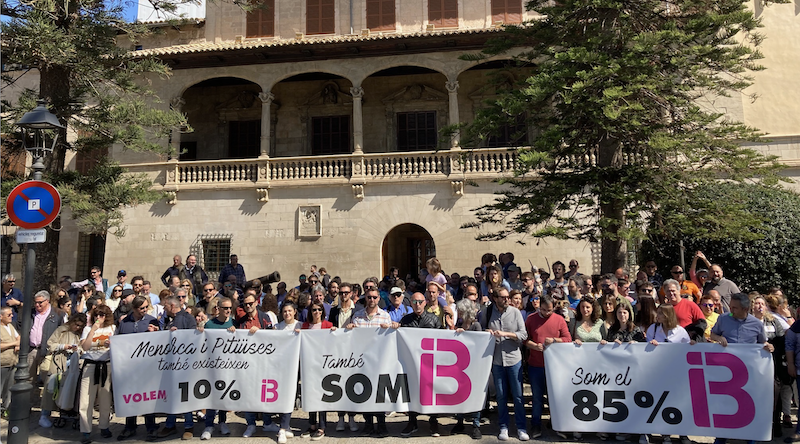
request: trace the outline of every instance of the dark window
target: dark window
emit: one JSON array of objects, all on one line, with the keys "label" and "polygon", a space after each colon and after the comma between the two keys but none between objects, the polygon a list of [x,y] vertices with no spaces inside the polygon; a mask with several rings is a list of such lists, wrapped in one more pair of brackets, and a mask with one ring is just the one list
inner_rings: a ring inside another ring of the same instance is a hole
[{"label": "dark window", "polygon": [[218,274],[229,261],[231,248],[231,239],[202,239],[203,259],[203,267],[206,272],[211,273]]},{"label": "dark window", "polygon": [[527,134],[527,128],[525,116],[518,116],[515,123],[508,123],[498,128],[497,132],[486,139],[485,146],[490,148],[497,147],[514,147],[527,144],[528,135]]},{"label": "dark window", "polygon": [[235,121],[229,122],[229,158],[241,158],[258,157],[260,153],[260,145],[261,129],[260,120],[254,120],[250,121]]},{"label": "dark window", "polygon": [[397,113],[397,147],[398,151],[410,151],[431,150],[436,148],[438,144],[437,136],[436,117],[436,111],[424,111],[420,112]]},{"label": "dark window", "polygon": [[395,30],[395,0],[367,0],[366,8],[367,26],[370,30],[376,31]]},{"label": "dark window", "polygon": [[180,148],[179,161],[192,161],[197,160],[197,144],[196,140],[191,142],[180,142]]},{"label": "dark window", "polygon": [[274,36],[274,0],[260,0],[257,7],[247,13],[246,37],[250,38],[257,37],[270,37]]},{"label": "dark window", "polygon": [[437,27],[458,27],[458,0],[429,0],[428,6],[429,22]]},{"label": "dark window", "polygon": [[307,0],[306,7],[306,34],[312,35],[317,34],[331,34],[335,32],[335,0]]},{"label": "dark window", "polygon": [[345,154],[350,153],[350,116],[336,116],[316,117],[312,118],[312,154],[317,155],[340,154]]},{"label": "dark window", "polygon": [[491,0],[491,6],[492,22],[495,23],[499,22],[506,23],[522,23],[522,4],[521,0]]},{"label": "dark window", "polygon": [[[75,275],[77,280],[82,280],[90,276],[91,267],[98,266],[102,269],[104,265],[105,249],[106,242],[104,237],[102,236],[80,232],[78,241],[77,262]],[[111,276],[112,272],[107,274]]]},{"label": "dark window", "polygon": [[101,159],[108,156],[108,148],[87,151],[77,151],[75,158],[75,169],[82,174],[85,174],[93,168],[98,165]]}]

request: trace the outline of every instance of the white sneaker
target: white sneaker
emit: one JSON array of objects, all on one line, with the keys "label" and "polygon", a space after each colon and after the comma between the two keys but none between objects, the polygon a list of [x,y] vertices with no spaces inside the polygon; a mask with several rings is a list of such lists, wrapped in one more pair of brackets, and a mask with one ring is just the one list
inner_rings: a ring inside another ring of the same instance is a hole
[{"label": "white sneaker", "polygon": [[202,433],[200,439],[203,440],[210,440],[212,436],[213,430],[214,432],[214,427],[206,427]]},{"label": "white sneaker", "polygon": [[225,436],[227,436],[231,434],[231,433],[226,423],[222,422],[224,423],[219,423],[219,425],[220,433]]},{"label": "white sneaker", "polygon": [[46,416],[40,416],[39,422],[38,422],[40,427],[47,428],[51,428],[53,425],[51,420]]},{"label": "white sneaker", "polygon": [[286,437],[288,438],[292,438],[294,437],[294,433],[290,430],[292,429],[286,429],[285,432]]},{"label": "white sneaker", "polygon": [[359,430],[359,428],[355,421],[354,417],[350,415],[349,420],[349,427],[351,432],[358,432]]},{"label": "white sneaker", "polygon": [[278,432],[277,443],[280,444],[286,444],[287,442],[287,438],[285,430],[281,430]]},{"label": "white sneaker", "polygon": [[335,431],[336,430],[337,432],[341,432],[345,431],[345,424],[344,417],[339,418]]},{"label": "white sneaker", "polygon": [[530,439],[528,433],[524,430],[519,430],[518,433],[518,439],[521,441],[527,441]]},{"label": "white sneaker", "polygon": [[274,422],[271,422],[271,423],[263,425],[262,430],[265,432],[278,432],[280,429],[279,425]]},{"label": "white sneaker", "polygon": [[503,441],[507,441],[509,437],[507,428],[501,428],[498,436],[498,440]]},{"label": "white sneaker", "polygon": [[242,436],[242,437],[247,438],[251,437],[255,432],[256,430],[256,426],[254,425],[248,425],[245,431]]},{"label": "white sneaker", "polygon": [[648,444],[650,443],[649,436],[645,434],[641,435],[640,434],[639,443],[640,444]]}]

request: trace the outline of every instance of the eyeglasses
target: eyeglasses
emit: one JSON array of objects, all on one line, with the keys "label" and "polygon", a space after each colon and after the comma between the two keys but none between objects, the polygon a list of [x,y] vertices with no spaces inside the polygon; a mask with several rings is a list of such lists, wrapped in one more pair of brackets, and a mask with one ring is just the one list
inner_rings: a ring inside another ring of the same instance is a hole
[{"label": "eyeglasses", "polygon": [[319,281],[315,281],[315,280],[313,281],[309,281],[310,284],[314,285],[319,283]]},{"label": "eyeglasses", "polygon": [[425,303],[425,301],[423,300],[412,300],[411,303],[415,305],[419,305]]},{"label": "eyeglasses", "polygon": [[191,288],[191,285],[189,284],[183,284],[180,286],[184,287]]},{"label": "eyeglasses", "polygon": [[338,293],[343,294],[351,294],[351,291],[341,291]]},{"label": "eyeglasses", "polygon": [[715,306],[715,304],[711,303],[703,303],[705,304],[701,304],[701,306],[711,308]]},{"label": "eyeglasses", "polygon": [[671,271],[671,274],[681,274],[684,272],[682,271]]},{"label": "eyeglasses", "polygon": [[230,306],[224,307],[222,306],[218,306],[218,309],[223,310],[230,310],[233,308]]},{"label": "eyeglasses", "polygon": [[495,295],[494,297],[497,299],[504,299],[506,300],[511,298],[508,296]]},{"label": "eyeglasses", "polygon": [[528,278],[522,278],[521,281],[525,282],[532,281],[532,279]]},{"label": "eyeglasses", "polygon": [[208,289],[204,289],[204,292],[212,292],[216,290],[214,288],[210,288]]},{"label": "eyeglasses", "polygon": [[392,294],[392,297],[402,297],[403,295],[403,293],[396,293]]},{"label": "eyeglasses", "polygon": [[121,292],[124,290],[120,289],[114,289],[113,292]]},{"label": "eyeglasses", "polygon": [[540,297],[536,296],[538,297],[533,297],[534,302],[535,301],[539,301],[540,299]]},{"label": "eyeglasses", "polygon": [[244,302],[244,305],[247,306],[252,306],[256,304],[256,302],[254,301],[252,302]]},{"label": "eyeglasses", "polygon": [[144,306],[144,305],[140,307],[137,309],[142,310],[146,310],[150,308],[148,304],[148,306]]},{"label": "eyeglasses", "polygon": [[569,268],[576,268],[579,266],[577,265],[569,265]]},{"label": "eyeglasses", "polygon": [[41,305],[47,302],[47,300],[43,300],[41,301],[35,301],[36,306],[37,305]]},{"label": "eyeglasses", "polygon": [[322,312],[323,310],[319,308],[315,308],[311,309],[311,312]]},{"label": "eyeglasses", "polygon": [[9,280],[5,282],[9,283],[14,283],[17,281],[13,280]]},{"label": "eyeglasses", "polygon": [[377,299],[380,297],[378,296],[366,296],[367,299]]},{"label": "eyeglasses", "polygon": [[374,286],[367,286],[363,288],[365,289],[363,290],[374,290],[378,288]]},{"label": "eyeglasses", "polygon": [[185,299],[189,296],[185,295],[181,295],[183,296],[178,296],[179,299]]}]

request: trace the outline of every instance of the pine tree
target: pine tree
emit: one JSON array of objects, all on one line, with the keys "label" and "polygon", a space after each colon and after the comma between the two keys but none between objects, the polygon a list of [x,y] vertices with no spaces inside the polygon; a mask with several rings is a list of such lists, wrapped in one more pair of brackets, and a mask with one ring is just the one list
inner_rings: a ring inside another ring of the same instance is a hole
[{"label": "pine tree", "polygon": [[[162,142],[173,128],[187,125],[184,116],[161,105],[144,80],[149,76],[169,76],[169,67],[153,58],[132,57],[131,43],[149,31],[144,25],[124,21],[119,3],[90,0],[2,2],[2,57],[4,66],[17,68],[3,73],[3,89],[14,85],[21,77],[39,74],[38,89],[24,90],[14,102],[4,99],[2,120],[4,137],[3,148],[6,153],[20,148],[19,135],[12,123],[34,107],[37,99],[44,99],[65,128],[58,138],[61,142],[45,160],[44,178],[57,185],[79,226],[84,232],[105,235],[109,231],[120,236],[124,232],[120,209],[124,206],[155,201],[160,195],[151,190],[152,183],[144,177],[126,174],[115,164],[103,160],[85,176],[65,172],[66,152],[71,149],[89,155],[116,145],[128,150],[163,152],[167,147]],[[38,246],[34,285],[36,289],[49,289],[57,280],[59,232],[51,229],[47,231],[47,242]],[[170,7],[169,3],[161,3],[161,7]],[[4,197],[8,191],[4,185]]]},{"label": "pine tree", "polygon": [[733,121],[703,105],[705,97],[739,95],[752,81],[751,72],[762,69],[758,47],[764,37],[758,31],[760,24],[744,0],[560,0],[531,0],[526,7],[542,15],[526,24],[507,28],[508,34],[491,42],[479,58],[518,48],[522,53],[514,58],[520,66],[532,67],[533,74],[525,77],[513,88],[499,88],[496,96],[463,131],[465,143],[476,145],[522,115],[537,133],[531,148],[520,149],[521,167],[493,203],[478,209],[476,226],[489,230],[478,238],[492,240],[513,236],[543,238],[576,239],[602,243],[601,272],[609,272],[625,264],[626,244],[655,234],[675,237],[703,235],[718,239],[750,237],[747,224],[758,222],[748,214],[751,209],[718,201],[700,192],[710,182],[726,179],[768,187],[778,186],[780,165],[775,157],[765,156],[741,143],[762,137],[758,130]]}]

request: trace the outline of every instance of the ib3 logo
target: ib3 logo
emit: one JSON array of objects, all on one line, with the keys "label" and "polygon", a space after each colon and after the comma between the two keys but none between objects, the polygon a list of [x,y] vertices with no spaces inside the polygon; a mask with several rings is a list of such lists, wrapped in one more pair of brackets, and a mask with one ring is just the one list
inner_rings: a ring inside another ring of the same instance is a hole
[{"label": "ib3 logo", "polygon": [[[421,351],[419,373],[420,401],[422,405],[457,405],[468,399],[472,391],[471,381],[465,370],[469,367],[471,358],[468,347],[458,340],[448,339],[422,338],[420,345]],[[409,392],[408,375],[404,373],[397,374],[392,382],[392,375],[382,374],[369,376],[362,373],[356,373],[349,376],[341,387],[341,374],[331,374],[324,377],[321,382],[321,386],[324,391],[321,401],[332,403],[339,401],[344,395],[353,403],[363,403],[374,397],[375,403],[397,402],[398,396],[402,402],[409,402]],[[452,393],[435,393],[435,380],[443,378],[455,380],[458,388]],[[443,354],[455,355],[455,363],[450,355],[447,360],[448,364],[436,364],[443,361]]]},{"label": "ib3 logo", "polygon": [[[691,366],[697,366],[701,368],[690,368],[688,373],[694,420],[695,424],[700,427],[711,427],[711,417],[713,417],[713,427],[718,428],[738,429],[747,426],[754,420],[756,411],[753,399],[743,388],[747,383],[749,378],[747,367],[737,356],[728,353],[708,352],[689,352],[686,356],[687,363]],[[708,395],[719,395],[732,397],[738,404],[738,410],[732,414],[716,414],[710,415]],[[731,371],[732,377],[727,381],[706,381],[705,369],[716,366],[724,367]]]}]

